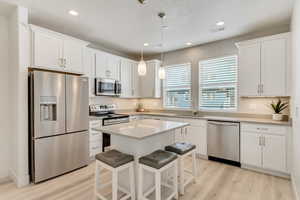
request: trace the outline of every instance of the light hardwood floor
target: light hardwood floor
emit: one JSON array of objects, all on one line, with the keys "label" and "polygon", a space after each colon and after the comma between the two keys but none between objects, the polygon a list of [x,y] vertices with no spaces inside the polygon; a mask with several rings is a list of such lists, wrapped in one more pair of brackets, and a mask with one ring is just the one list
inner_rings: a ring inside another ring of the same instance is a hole
[{"label": "light hardwood floor", "polygon": [[[180,200],[293,200],[293,195],[291,182],[288,180],[271,176],[250,171],[227,165],[204,160],[198,160],[198,170],[199,175],[197,179],[196,184],[192,184],[187,187],[185,195],[180,197]],[[0,200],[94,200],[96,199],[93,194],[94,178],[94,164],[92,164],[87,167],[46,182],[36,185],[32,185],[19,189],[16,188],[12,182],[0,184]],[[109,177],[108,172],[103,175]]]}]

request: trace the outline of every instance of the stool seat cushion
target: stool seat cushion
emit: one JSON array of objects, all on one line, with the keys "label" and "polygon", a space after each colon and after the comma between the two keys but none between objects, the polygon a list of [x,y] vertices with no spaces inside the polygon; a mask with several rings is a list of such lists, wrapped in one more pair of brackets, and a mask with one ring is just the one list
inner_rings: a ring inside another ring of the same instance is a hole
[{"label": "stool seat cushion", "polygon": [[177,155],[174,153],[161,150],[158,150],[154,152],[139,159],[139,163],[143,164],[156,169],[159,169],[165,166],[171,162],[177,159]]},{"label": "stool seat cushion", "polygon": [[165,147],[165,150],[168,151],[173,152],[180,155],[183,155],[195,149],[196,147],[196,146],[189,143],[185,143],[183,142],[181,143],[176,143]]},{"label": "stool seat cushion", "polygon": [[114,168],[116,168],[123,165],[128,163],[134,160],[134,157],[131,155],[122,153],[116,150],[111,150],[109,151],[97,154],[96,157],[96,159]]}]

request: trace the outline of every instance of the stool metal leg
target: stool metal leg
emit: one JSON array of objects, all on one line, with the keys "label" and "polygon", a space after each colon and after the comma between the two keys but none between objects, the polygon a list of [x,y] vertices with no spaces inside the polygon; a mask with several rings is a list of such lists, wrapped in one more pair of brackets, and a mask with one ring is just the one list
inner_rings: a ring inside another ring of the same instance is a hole
[{"label": "stool metal leg", "polygon": [[155,174],[155,190],[156,192],[155,191],[156,200],[161,200],[161,173],[158,171],[156,171]]},{"label": "stool metal leg", "polygon": [[134,167],[133,163],[132,163],[129,169],[130,182],[130,186],[131,200],[135,200],[135,178],[134,171]]},{"label": "stool metal leg", "polygon": [[112,200],[117,200],[118,196],[118,171],[115,169],[114,168],[112,175]]}]

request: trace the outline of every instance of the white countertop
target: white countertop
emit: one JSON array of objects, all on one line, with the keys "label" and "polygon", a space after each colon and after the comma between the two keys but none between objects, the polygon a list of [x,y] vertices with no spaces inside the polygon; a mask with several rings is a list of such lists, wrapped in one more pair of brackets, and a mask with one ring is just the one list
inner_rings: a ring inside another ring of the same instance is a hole
[{"label": "white countertop", "polygon": [[289,121],[275,121],[271,119],[256,118],[244,117],[235,117],[215,116],[210,116],[206,115],[202,116],[184,115],[177,114],[173,113],[153,112],[119,112],[123,114],[134,115],[145,115],[154,116],[171,117],[180,118],[197,119],[223,121],[243,122],[254,123],[270,124],[279,125],[291,126],[291,122]]},{"label": "white countertop", "polygon": [[189,125],[188,123],[178,122],[159,120],[146,119],[144,120],[140,120],[134,121],[127,123],[118,124],[116,125],[104,126],[93,128],[94,130],[104,132],[109,134],[122,135],[120,136],[130,137],[136,139],[141,139],[159,134],[160,134],[171,131],[177,129],[185,127]]}]

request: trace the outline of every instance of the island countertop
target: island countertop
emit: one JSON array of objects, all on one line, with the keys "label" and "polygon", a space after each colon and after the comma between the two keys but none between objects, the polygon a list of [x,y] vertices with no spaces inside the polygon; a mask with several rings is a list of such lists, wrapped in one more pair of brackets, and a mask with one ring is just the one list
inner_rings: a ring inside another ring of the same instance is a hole
[{"label": "island countertop", "polygon": [[156,135],[175,130],[176,129],[183,128],[189,125],[189,123],[158,120],[147,119],[143,120],[140,120],[134,121],[127,123],[123,123],[114,125],[98,127],[93,128],[94,130],[103,132],[109,134],[113,134],[132,138],[137,139],[142,139]]}]

